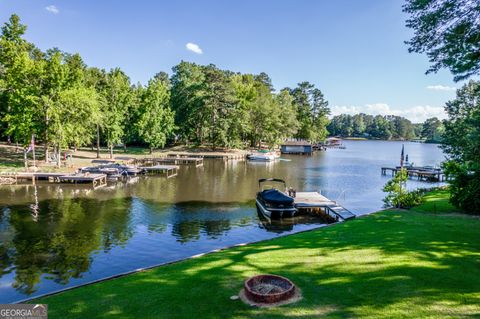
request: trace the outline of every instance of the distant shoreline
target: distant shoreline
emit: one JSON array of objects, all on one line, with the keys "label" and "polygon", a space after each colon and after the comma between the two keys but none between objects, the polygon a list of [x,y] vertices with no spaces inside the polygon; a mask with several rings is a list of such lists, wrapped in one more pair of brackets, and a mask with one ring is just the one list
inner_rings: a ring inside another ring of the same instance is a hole
[{"label": "distant shoreline", "polygon": [[396,139],[388,139],[390,140],[382,139],[369,138],[357,137],[337,137],[343,140],[362,141],[394,141],[413,142],[429,144],[441,144],[441,142],[437,141],[426,140],[414,139],[410,140]]}]

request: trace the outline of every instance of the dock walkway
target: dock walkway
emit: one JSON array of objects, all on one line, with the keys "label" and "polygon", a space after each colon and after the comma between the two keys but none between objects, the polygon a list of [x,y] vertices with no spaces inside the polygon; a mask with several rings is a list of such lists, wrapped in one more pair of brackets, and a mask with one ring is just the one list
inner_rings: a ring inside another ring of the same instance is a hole
[{"label": "dock walkway", "polygon": [[186,157],[168,156],[170,157],[150,158],[139,159],[138,162],[143,164],[145,165],[150,164],[155,165],[159,164],[176,165],[193,165],[196,167],[203,166],[204,162],[203,163],[203,158],[190,157]]},{"label": "dock walkway", "polygon": [[[404,167],[407,171],[407,176],[410,178],[417,178],[418,180],[435,181],[441,182],[445,181],[445,174],[442,170],[438,169],[427,169],[423,167]],[[401,167],[381,167],[381,175],[387,175],[387,172],[391,172],[391,175],[394,176],[401,170]]]},{"label": "dock walkway", "polygon": [[305,212],[309,212],[316,211],[323,215],[327,215],[337,221],[340,220],[346,220],[351,219],[357,216],[345,208],[337,204],[336,202],[329,199],[317,192],[297,192],[294,198],[295,199],[294,204],[297,209],[300,213]]},{"label": "dock walkway", "polygon": [[191,158],[212,159],[220,159],[225,161],[234,160],[245,160],[247,154],[228,154],[218,153],[220,154],[212,153],[176,153],[174,154],[169,154],[166,156],[170,157]]}]

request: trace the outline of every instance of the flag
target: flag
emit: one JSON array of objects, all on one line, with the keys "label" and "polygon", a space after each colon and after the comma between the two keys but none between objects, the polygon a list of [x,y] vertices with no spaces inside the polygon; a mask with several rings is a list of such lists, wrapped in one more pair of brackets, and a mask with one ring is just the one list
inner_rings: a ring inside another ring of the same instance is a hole
[{"label": "flag", "polygon": [[27,154],[28,153],[31,151],[33,151],[34,153],[35,149],[35,145],[34,134],[32,134],[31,141],[31,142],[27,150]]},{"label": "flag", "polygon": [[400,162],[400,166],[403,167],[404,161],[404,144],[402,144],[402,148]]}]

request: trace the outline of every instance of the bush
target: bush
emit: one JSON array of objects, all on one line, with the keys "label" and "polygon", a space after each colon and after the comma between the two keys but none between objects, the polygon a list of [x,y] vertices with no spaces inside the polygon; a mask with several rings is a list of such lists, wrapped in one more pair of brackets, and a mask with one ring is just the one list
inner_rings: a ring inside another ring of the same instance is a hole
[{"label": "bush", "polygon": [[394,178],[387,182],[383,189],[383,191],[388,193],[384,199],[385,207],[408,208],[412,207],[417,206],[422,203],[422,198],[425,193],[425,189],[420,189],[412,191],[406,190],[405,185],[408,177],[406,169],[403,169],[397,173]]},{"label": "bush", "polygon": [[460,164],[454,161],[449,161],[444,163],[444,169],[450,185],[449,189],[450,189],[451,196],[450,200],[453,205],[458,207],[467,213],[479,215],[480,213],[480,169],[475,169],[474,165]]}]

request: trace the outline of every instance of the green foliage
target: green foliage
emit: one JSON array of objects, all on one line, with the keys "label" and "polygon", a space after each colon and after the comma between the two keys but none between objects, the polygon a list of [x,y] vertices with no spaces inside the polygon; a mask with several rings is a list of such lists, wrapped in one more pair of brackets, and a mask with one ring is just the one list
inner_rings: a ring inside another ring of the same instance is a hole
[{"label": "green foliage", "polygon": [[312,84],[308,82],[300,82],[296,88],[290,90],[297,113],[297,119],[299,123],[299,127],[295,137],[314,142],[318,142],[324,140],[328,133],[326,126],[328,123],[327,115],[331,112],[322,92]]},{"label": "green foliage", "polygon": [[455,100],[448,102],[445,108],[448,115],[448,120],[444,121],[445,130],[443,136],[443,149],[449,156],[448,161],[443,165],[451,186],[451,197],[452,203],[469,213],[474,214],[480,214],[480,131],[480,83],[471,81],[457,91],[457,96]]},{"label": "green foliage", "polygon": [[478,168],[474,170],[471,165],[466,164],[462,164],[454,160],[451,160],[444,163],[443,166],[446,174],[449,179],[449,186],[451,194],[450,200],[452,204],[464,210],[466,213],[480,215],[480,174]]},{"label": "green foliage", "polygon": [[59,93],[57,101],[48,110],[48,117],[50,120],[50,131],[52,134],[51,141],[60,147],[66,147],[69,145],[81,146],[85,145],[91,141],[95,132],[94,128],[102,119],[99,107],[99,100],[96,92],[93,88],[77,87],[67,89],[63,90]]},{"label": "green foliage", "polygon": [[408,43],[410,52],[426,53],[432,65],[426,73],[436,72],[442,68],[447,68],[453,73],[455,81],[462,80],[478,73],[480,69],[480,57],[478,45],[480,38],[480,5],[478,1],[464,0],[407,0],[403,10],[411,15],[405,24],[414,30],[414,35]]},{"label": "green foliage", "polygon": [[368,137],[378,139],[383,139],[387,140],[392,139],[411,139],[416,136],[414,124],[412,124],[409,120],[399,116],[389,115],[383,116],[379,115],[375,116],[361,113],[356,115],[342,114],[333,117],[327,128],[330,134],[334,136],[353,137]]},{"label": "green foliage", "polygon": [[401,169],[392,179],[387,182],[383,189],[383,191],[387,193],[386,197],[384,198],[384,202],[386,207],[409,208],[419,205],[422,201],[422,197],[425,191],[421,190],[417,190],[409,191],[406,188],[406,183],[408,178],[407,169]]},{"label": "green foliage", "polygon": [[294,135],[298,126],[295,109],[292,98],[287,90],[283,90],[276,94],[272,93],[271,84],[265,74],[262,76],[256,76],[249,74],[237,74],[232,77],[232,82],[235,92],[238,105],[237,114],[235,121],[236,131],[241,139],[248,139],[250,146],[255,147],[259,147],[262,141],[271,147],[276,145],[283,140]]},{"label": "green foliage", "polygon": [[111,157],[114,144],[121,143],[124,135],[124,121],[130,105],[132,96],[131,91],[130,79],[120,69],[116,68],[107,73],[105,77],[105,83],[101,93],[103,97],[103,103],[102,110],[104,113],[104,120],[102,123],[102,128],[106,142],[111,152]]},{"label": "green foliage", "polygon": [[427,140],[429,142],[441,142],[441,135],[443,134],[444,128],[441,122],[438,118],[434,117],[428,119],[424,122],[422,127],[421,136]]},{"label": "green foliage", "polygon": [[166,83],[159,78],[156,78],[149,81],[148,85],[141,94],[141,97],[139,111],[139,118],[137,124],[138,134],[149,146],[151,150],[158,147],[164,147],[168,137],[171,136],[175,127],[174,122],[174,114],[170,107],[170,93]]},{"label": "green foliage", "polygon": [[2,27],[2,34],[0,40],[0,54],[1,76],[0,83],[2,87],[0,94],[0,113],[1,119],[5,125],[5,133],[24,145],[28,144],[32,134],[36,133],[38,129],[38,124],[36,121],[36,111],[39,101],[38,97],[39,75],[40,66],[31,56],[32,45],[25,41],[22,37],[26,30],[26,26],[22,25],[17,15],[12,15],[7,23]]},{"label": "green foliage", "polygon": [[201,67],[196,64],[183,61],[173,68],[173,74],[171,80],[171,104],[175,114],[175,122],[178,126],[178,132],[185,142],[193,141],[198,144],[202,143],[201,126],[206,125],[202,121],[202,112],[205,76]]},{"label": "green foliage", "polygon": [[[274,93],[270,78],[264,72],[258,75],[246,74],[233,74],[219,69],[213,65],[202,66],[182,61],[179,65],[174,67],[171,82],[171,102],[172,108],[175,112],[175,121],[182,140],[186,142],[192,142],[196,144],[208,144],[214,147],[242,147],[248,145],[258,148],[263,143],[273,147],[286,138],[291,137],[296,133],[298,125],[296,106],[288,92],[284,90],[278,93]],[[322,120],[326,121],[326,116],[317,115],[311,123],[317,125],[317,135],[325,134],[321,130]],[[316,105],[320,104],[321,95],[316,91]]]},{"label": "green foliage", "polygon": [[202,99],[203,105],[201,113],[201,123],[208,124],[200,127],[201,140],[215,147],[220,146],[233,147],[236,143],[235,136],[232,135],[237,107],[233,88],[230,77],[225,72],[220,70],[213,65],[207,65],[203,70],[205,77],[203,95]]},{"label": "green foliage", "polygon": [[114,145],[128,143],[148,145],[151,149],[164,146],[175,132],[175,138],[187,143],[204,144],[213,147],[261,147],[265,145],[273,147],[287,138],[295,136],[317,142],[325,138],[328,112],[328,104],[321,91],[308,82],[300,83],[297,89],[275,92],[270,78],[265,72],[256,75],[235,73],[220,69],[213,65],[200,65],[183,61],[174,67],[171,79],[166,72],[157,72],[145,88],[140,84],[132,85],[127,75],[117,67],[109,71],[88,67],[78,53],[70,54],[55,48],[43,52],[22,38],[27,26],[21,25],[19,17],[14,14],[2,29],[0,49],[0,134],[25,145],[30,142],[31,135],[35,133],[37,143],[43,142],[45,147],[45,159],[49,160],[48,151],[53,146],[55,152],[60,152],[62,148],[77,147],[96,142],[98,150],[100,144],[107,144],[112,158]]}]

